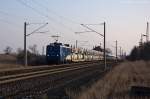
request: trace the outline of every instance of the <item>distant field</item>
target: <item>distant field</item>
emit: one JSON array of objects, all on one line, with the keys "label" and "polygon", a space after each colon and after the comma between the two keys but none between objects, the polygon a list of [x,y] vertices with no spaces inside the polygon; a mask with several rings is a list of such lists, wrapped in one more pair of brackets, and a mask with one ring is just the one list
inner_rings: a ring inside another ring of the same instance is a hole
[{"label": "distant field", "polygon": [[0,55],[0,63],[15,63],[16,61],[16,56],[14,55],[1,54]]},{"label": "distant field", "polygon": [[17,60],[15,55],[12,55],[0,54],[0,69],[5,69],[12,68],[16,68],[23,67],[21,65],[17,63]]},{"label": "distant field", "polygon": [[150,97],[146,96],[135,96],[131,98],[130,94],[131,92],[131,86],[136,86],[140,85],[141,86],[150,87],[150,62],[138,61],[136,62],[129,62],[123,63],[118,66],[117,66],[111,71],[107,74],[106,73],[105,77],[100,80],[90,88],[88,90],[84,90],[80,95],[81,96],[75,96],[75,99],[150,99]]},{"label": "distant field", "polygon": [[18,64],[5,64],[7,63],[3,64],[5,63],[0,63],[0,70],[5,69],[17,68],[21,68],[24,67]]}]

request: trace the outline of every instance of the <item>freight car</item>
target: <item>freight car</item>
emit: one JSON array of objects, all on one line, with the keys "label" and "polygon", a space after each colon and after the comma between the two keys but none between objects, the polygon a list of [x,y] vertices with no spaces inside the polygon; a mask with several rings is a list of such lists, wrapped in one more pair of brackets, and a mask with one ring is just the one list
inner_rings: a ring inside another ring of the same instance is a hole
[{"label": "freight car", "polygon": [[87,61],[102,60],[103,58],[103,53],[98,51],[92,50],[87,50],[79,48],[73,48],[68,45],[69,44],[65,44],[54,42],[56,43],[49,43],[51,44],[47,45],[46,52],[46,58],[48,63],[63,63],[74,62]]}]

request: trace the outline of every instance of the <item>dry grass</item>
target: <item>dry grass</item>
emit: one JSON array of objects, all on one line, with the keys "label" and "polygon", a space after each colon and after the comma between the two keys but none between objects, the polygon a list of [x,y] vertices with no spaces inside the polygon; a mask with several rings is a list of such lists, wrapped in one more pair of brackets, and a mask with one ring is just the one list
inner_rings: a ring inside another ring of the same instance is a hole
[{"label": "dry grass", "polygon": [[17,63],[16,55],[12,55],[0,54],[0,70],[6,69],[17,68],[23,67]]},{"label": "dry grass", "polygon": [[75,97],[75,99],[150,99],[150,97],[131,97],[129,93],[132,85],[141,85],[145,86],[150,87],[150,62],[138,61],[136,62],[129,62],[123,63],[118,66],[117,66],[111,71],[107,74],[106,73],[105,77],[100,80],[90,88],[87,90],[83,90],[85,91],[81,93],[81,95]]},{"label": "dry grass", "polygon": [[4,54],[0,54],[0,63],[9,63],[7,62],[12,63],[16,62],[16,55],[10,55]]},{"label": "dry grass", "polygon": [[18,64],[1,64],[0,62],[0,71],[7,69],[18,68],[23,68],[23,66]]}]

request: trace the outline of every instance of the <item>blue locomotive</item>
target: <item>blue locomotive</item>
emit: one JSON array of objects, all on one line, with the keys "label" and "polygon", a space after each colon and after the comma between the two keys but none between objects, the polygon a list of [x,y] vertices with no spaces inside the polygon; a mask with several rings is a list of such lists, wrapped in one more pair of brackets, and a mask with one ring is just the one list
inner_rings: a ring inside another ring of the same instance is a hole
[{"label": "blue locomotive", "polygon": [[65,63],[67,61],[66,58],[67,56],[71,54],[71,48],[67,45],[63,45],[62,43],[58,43],[56,42],[54,43],[49,43],[51,44],[47,45],[46,52],[46,58],[48,63]]},{"label": "blue locomotive", "polygon": [[102,60],[103,58],[103,53],[98,51],[92,50],[87,50],[80,48],[73,48],[68,45],[69,44],[65,44],[54,42],[56,43],[49,43],[51,44],[47,45],[46,54],[46,58],[48,63],[59,63],[74,62],[89,61],[98,60]]}]

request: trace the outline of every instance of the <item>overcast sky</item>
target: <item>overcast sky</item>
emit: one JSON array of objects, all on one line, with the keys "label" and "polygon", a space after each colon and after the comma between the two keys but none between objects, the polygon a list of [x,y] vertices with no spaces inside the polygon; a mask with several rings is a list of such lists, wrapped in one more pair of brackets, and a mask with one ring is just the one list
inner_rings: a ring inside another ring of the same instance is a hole
[{"label": "overcast sky", "polygon": [[[30,35],[27,39],[27,46],[30,46],[36,43],[40,54],[42,52],[41,49],[51,42],[54,42],[54,39],[50,36],[55,35],[60,35],[59,41],[64,43],[68,43],[74,45],[76,40],[80,41],[79,42],[79,46],[85,48],[91,48],[96,45],[99,45],[104,39],[95,33],[91,33],[75,34],[75,32],[88,31],[79,24],[97,24],[101,23],[105,21],[106,25],[107,47],[111,48],[114,51],[115,42],[113,41],[118,40],[119,47],[120,45],[128,54],[134,45],[138,45],[140,38],[140,34],[146,32],[146,22],[150,20],[149,18],[150,14],[150,0],[1,0],[0,7],[0,53],[2,53],[6,46],[11,46],[15,52],[17,48],[23,48],[23,37],[24,31],[23,27],[24,22],[31,23],[44,23],[48,22],[48,25],[40,30],[39,32],[48,31],[47,33],[43,34],[36,34]],[[32,31],[41,26],[41,24],[32,24],[27,26],[27,33],[31,33]],[[103,24],[98,26],[89,26],[93,29],[103,34]],[[86,43],[82,41],[87,41]]]}]

